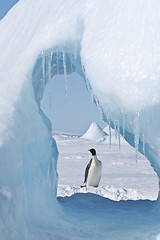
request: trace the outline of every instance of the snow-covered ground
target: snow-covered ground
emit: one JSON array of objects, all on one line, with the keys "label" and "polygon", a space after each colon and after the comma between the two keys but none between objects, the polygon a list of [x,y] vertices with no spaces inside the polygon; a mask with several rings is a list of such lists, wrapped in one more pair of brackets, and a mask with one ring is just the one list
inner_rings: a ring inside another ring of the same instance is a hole
[{"label": "snow-covered ground", "polygon": [[[157,213],[157,208],[156,201],[142,200],[145,199],[155,200],[158,195],[158,178],[150,165],[149,161],[142,155],[138,153],[138,161],[136,165],[136,155],[135,151],[126,141],[122,140],[119,148],[119,138],[116,139],[114,130],[112,133],[112,145],[109,144],[110,141],[109,136],[104,136],[103,132],[94,124],[92,124],[86,134],[81,137],[76,135],[66,134],[54,134],[57,144],[59,150],[58,167],[59,178],[58,183],[58,201],[63,213],[61,217],[63,227],[59,233],[58,239],[67,240],[92,240],[90,239],[99,240],[159,240],[160,232],[160,219]],[[91,158],[89,151],[87,150],[94,147],[97,151],[98,158],[102,161],[103,167],[101,180],[98,188],[88,187],[90,188],[79,188],[83,184],[85,167]],[[97,140],[97,136],[101,137]]]},{"label": "snow-covered ground", "polygon": [[[101,196],[107,198],[118,201],[121,200],[129,200],[148,199],[153,200],[157,199],[159,187],[158,186],[158,178],[146,157],[139,153],[137,164],[136,159],[135,149],[133,148],[121,137],[121,142],[119,148],[119,140],[115,136],[115,132],[112,130],[112,145],[109,144],[109,135],[104,137],[104,133],[102,133],[102,139],[96,142],[96,135],[100,137],[100,133],[96,125],[90,127],[89,131],[94,138],[89,140],[85,138],[86,134],[81,137],[77,135],[65,134],[55,134],[54,137],[56,140],[59,152],[58,165],[58,172],[59,176],[58,181],[58,187],[57,196],[59,197],[70,196],[76,193],[93,193]],[[82,188],[79,186],[83,185],[84,175],[85,168],[91,158],[91,154],[87,150],[94,147],[97,151],[97,156],[102,162],[103,166],[102,173],[102,177],[98,188],[91,187],[87,188]]]}]

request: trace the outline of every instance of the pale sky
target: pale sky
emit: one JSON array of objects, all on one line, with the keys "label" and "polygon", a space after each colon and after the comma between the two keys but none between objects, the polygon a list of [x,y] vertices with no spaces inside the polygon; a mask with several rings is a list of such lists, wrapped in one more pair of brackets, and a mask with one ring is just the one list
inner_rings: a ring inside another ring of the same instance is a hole
[{"label": "pale sky", "polygon": [[[99,124],[101,124],[100,119],[100,114],[96,106],[92,105],[92,101],[91,96],[88,91],[85,83],[82,77],[76,73],[72,73],[74,74],[68,75],[67,86],[68,91],[67,92],[67,96],[65,99],[65,81],[63,75],[56,75],[46,87],[41,107],[51,121],[53,126],[53,130],[65,132],[80,133],[80,134],[85,132],[93,121],[95,121]],[[51,99],[51,104],[49,103]]]}]

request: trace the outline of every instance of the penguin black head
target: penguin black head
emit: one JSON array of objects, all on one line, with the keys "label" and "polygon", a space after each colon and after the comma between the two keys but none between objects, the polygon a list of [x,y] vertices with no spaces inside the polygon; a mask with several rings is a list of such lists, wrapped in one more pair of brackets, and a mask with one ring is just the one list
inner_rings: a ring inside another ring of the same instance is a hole
[{"label": "penguin black head", "polygon": [[96,150],[92,148],[92,149],[87,150],[90,151],[93,157],[94,156],[96,155]]}]

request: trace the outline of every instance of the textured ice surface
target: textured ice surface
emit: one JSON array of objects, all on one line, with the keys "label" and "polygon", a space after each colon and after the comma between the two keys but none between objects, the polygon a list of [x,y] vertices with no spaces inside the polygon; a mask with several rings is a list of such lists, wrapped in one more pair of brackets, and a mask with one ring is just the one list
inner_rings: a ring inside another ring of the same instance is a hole
[{"label": "textured ice surface", "polygon": [[[60,218],[61,210],[57,207],[56,192],[57,181],[56,166],[58,150],[51,134],[51,126],[49,121],[40,109],[40,104],[46,83],[55,73],[64,74],[67,83],[66,75],[74,71],[78,72],[85,79],[88,89],[91,93],[95,102],[102,108],[103,119],[108,122],[110,127],[118,129],[133,147],[146,155],[155,171],[160,177],[160,132],[159,128],[160,116],[160,70],[159,66],[160,58],[160,30],[159,26],[160,18],[160,2],[156,0],[141,1],[137,0],[109,1],[95,0],[91,1],[85,0],[80,1],[72,0],[45,0],[33,0],[20,0],[12,10],[0,21],[0,87],[1,91],[0,98],[0,186],[12,197],[5,200],[2,195],[0,207],[0,231],[1,239],[35,239],[35,237],[43,239],[58,238],[56,230],[63,218]],[[136,222],[132,217],[126,220],[138,224],[142,224],[145,210],[139,213],[139,203],[135,212]],[[73,240],[81,228],[81,237],[82,239],[84,226],[78,223]],[[140,233],[136,233],[143,239],[150,239],[149,235],[142,235],[142,228]],[[151,235],[156,236],[158,227],[152,228]],[[116,232],[126,230],[129,225],[124,225]],[[130,209],[134,208],[133,203],[127,203]],[[113,228],[109,224],[108,233]],[[48,231],[41,231],[42,226]],[[99,212],[95,212],[98,220]],[[125,220],[127,214],[122,214]],[[90,235],[93,229],[90,225]],[[153,221],[158,222],[156,216]],[[117,214],[121,217],[118,209]],[[147,221],[148,227],[150,217]],[[116,222],[118,227],[120,222]],[[97,236],[101,237],[98,232]]]}]

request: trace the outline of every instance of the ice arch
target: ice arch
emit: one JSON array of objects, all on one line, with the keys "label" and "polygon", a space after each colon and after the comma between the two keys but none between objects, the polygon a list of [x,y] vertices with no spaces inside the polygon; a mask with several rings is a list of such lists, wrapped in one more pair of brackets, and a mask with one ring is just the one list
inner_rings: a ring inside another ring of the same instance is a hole
[{"label": "ice arch", "polygon": [[160,17],[160,4],[158,0],[139,1],[125,0],[120,3],[116,1],[107,1],[104,5],[104,1],[94,0],[92,2],[85,0],[79,2],[75,0],[57,1],[48,0],[44,1],[21,0],[0,23],[0,50],[1,54],[0,63],[0,169],[0,218],[1,234],[3,238],[18,239],[21,230],[27,234],[27,225],[35,225],[41,227],[46,223],[51,227],[56,224],[61,212],[56,200],[56,164],[58,152],[54,141],[51,136],[51,126],[49,121],[40,109],[39,104],[42,97],[46,81],[58,71],[65,74],[76,71],[83,76],[97,103],[101,106],[105,120],[112,126],[116,124],[129,142],[138,150],[145,153],[159,177],[160,175],[160,161],[159,157],[160,151],[159,145],[160,95],[159,69],[160,55],[159,41],[160,37],[159,23]]}]

